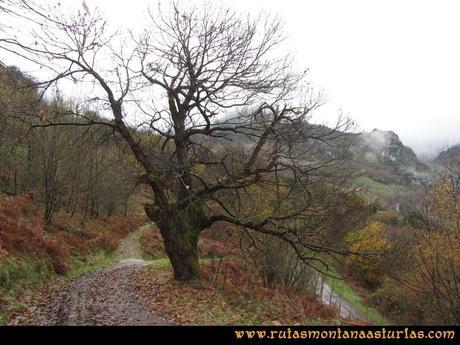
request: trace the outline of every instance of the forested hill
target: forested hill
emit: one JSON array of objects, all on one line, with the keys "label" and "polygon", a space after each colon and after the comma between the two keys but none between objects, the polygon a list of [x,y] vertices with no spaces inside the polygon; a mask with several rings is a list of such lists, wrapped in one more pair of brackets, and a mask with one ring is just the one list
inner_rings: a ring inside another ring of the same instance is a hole
[{"label": "forested hill", "polygon": [[[395,132],[376,129],[369,132],[355,132],[343,131],[339,128],[331,128],[306,122],[304,130],[305,134],[310,137],[312,142],[313,156],[322,157],[326,159],[340,159],[344,165],[356,176],[367,176],[378,182],[386,184],[409,185],[416,185],[433,177],[433,172],[431,167],[420,160],[412,149],[404,144]],[[255,145],[245,135],[225,133],[225,136],[233,141],[247,141],[246,146]],[[327,137],[331,140],[326,143],[315,138]],[[299,145],[298,150],[303,149]]]},{"label": "forested hill", "polygon": [[[366,176],[371,178],[376,181],[386,184],[411,185],[418,184],[423,180],[431,178],[433,174],[431,168],[420,160],[412,149],[404,144],[396,133],[392,131],[388,131],[375,129],[370,132],[350,133],[344,133],[334,145],[324,145],[320,143],[322,147],[323,154],[334,157],[342,156],[345,164],[357,176]],[[323,126],[308,125],[309,127],[319,129],[322,131],[332,131],[328,128]]]},{"label": "forested hill", "polygon": [[[82,212],[86,216],[109,215],[119,211],[125,213],[128,198],[135,186],[135,178],[138,174],[137,167],[129,154],[120,143],[116,141],[109,127],[99,125],[103,121],[107,121],[93,112],[86,111],[76,114],[72,111],[71,101],[56,97],[51,100],[41,98],[37,87],[29,87],[37,82],[25,75],[16,67],[0,67],[0,131],[1,136],[0,147],[0,191],[13,195],[28,192],[36,194],[36,201],[43,202],[45,221],[49,221],[57,210],[63,208],[71,214]],[[82,121],[90,126],[79,126]],[[58,124],[74,124],[68,127]],[[115,189],[114,181],[118,181]],[[58,123],[51,126],[51,122]]]},{"label": "forested hill", "polygon": [[[14,67],[0,66],[0,324],[118,325],[129,324],[265,324],[269,325],[366,323],[383,324],[459,324],[460,220],[460,167],[434,174],[392,131],[353,132],[353,122],[339,117],[335,128],[313,124],[309,114],[321,104],[321,96],[309,91],[310,80],[292,62],[279,44],[284,34],[278,18],[269,16],[251,19],[225,8],[212,10],[172,2],[169,10],[151,14],[152,24],[137,34],[133,31],[122,32],[106,24],[104,17],[84,6],[73,14],[56,6],[46,10],[28,0],[2,2],[0,12],[11,19],[12,29],[1,25],[6,62],[27,59],[31,70],[45,69],[51,72],[48,80],[35,81]],[[74,82],[79,89],[78,100],[58,88],[65,82]],[[57,287],[45,288],[53,280]]]},{"label": "forested hill", "polygon": [[452,160],[456,160],[456,161],[460,160],[460,143],[440,152],[436,157],[435,156],[434,162],[438,164],[447,164]]},{"label": "forested hill", "polygon": [[[312,137],[324,135],[324,133],[337,133],[337,140],[333,141],[336,145],[317,143],[317,150],[325,156],[343,157],[346,164],[356,176],[367,176],[379,182],[387,184],[392,183],[402,185],[417,184],[420,180],[431,176],[431,168],[420,161],[412,149],[404,145],[395,132],[376,129],[370,132],[352,133],[338,133],[340,131],[323,126],[311,124],[306,124],[305,131],[310,132]],[[27,113],[28,109],[21,109],[25,103],[24,98],[38,98],[37,94],[30,95],[30,91],[20,93],[16,92],[13,98],[6,94],[8,89],[16,88],[20,85],[27,85],[33,83],[32,79],[26,76],[17,68],[0,66],[0,102],[8,101],[7,107],[5,103],[2,109],[14,112],[19,110]],[[42,101],[38,101],[34,108],[41,109],[52,107],[56,108],[56,104],[47,104]],[[97,141],[104,141],[104,135],[98,128],[91,136]],[[248,140],[245,135],[232,134],[231,139],[235,141]],[[97,121],[105,121],[94,114],[85,114],[86,117],[91,116]],[[440,161],[448,152],[441,152],[436,161]],[[460,149],[454,147],[448,151],[459,150]],[[4,150],[8,150],[7,145],[3,145]],[[11,176],[3,176],[3,178],[14,178]],[[66,106],[61,104],[61,108]]]},{"label": "forested hill", "polygon": [[420,161],[412,149],[404,145],[396,133],[389,131],[374,129],[373,131],[360,133],[352,136],[351,153],[351,158],[350,163],[355,171],[361,174],[367,175],[375,180],[383,183],[410,184],[415,184],[422,179],[429,177],[431,174],[431,170],[427,165]]}]

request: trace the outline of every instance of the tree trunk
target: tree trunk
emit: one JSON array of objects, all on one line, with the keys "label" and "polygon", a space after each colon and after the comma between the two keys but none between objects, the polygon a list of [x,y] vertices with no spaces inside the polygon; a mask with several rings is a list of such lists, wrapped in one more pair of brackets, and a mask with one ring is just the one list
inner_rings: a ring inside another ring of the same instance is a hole
[{"label": "tree trunk", "polygon": [[173,268],[175,280],[184,281],[201,280],[201,269],[199,264],[198,249],[197,245],[198,243],[198,235],[195,229],[188,228],[186,227],[182,228],[178,225],[170,229],[165,233],[161,231],[163,238],[166,252],[171,262]]},{"label": "tree trunk", "polygon": [[146,212],[149,218],[154,221],[160,230],[163,240],[166,253],[170,260],[174,273],[174,279],[181,281],[200,281],[202,277],[201,270],[199,263],[198,246],[199,235],[204,228],[207,220],[201,207],[191,206],[187,210],[161,211],[156,206],[146,205]]}]

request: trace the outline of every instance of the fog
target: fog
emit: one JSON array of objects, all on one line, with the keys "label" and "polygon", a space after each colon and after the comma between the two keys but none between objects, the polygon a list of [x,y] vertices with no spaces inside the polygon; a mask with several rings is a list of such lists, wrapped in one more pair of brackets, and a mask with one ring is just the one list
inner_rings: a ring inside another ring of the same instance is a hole
[{"label": "fog", "polygon": [[[250,0],[222,0],[221,4],[256,14],[264,9],[279,14],[285,24],[288,51],[295,56],[299,68],[308,68],[312,85],[324,93],[328,103],[314,115],[317,122],[332,121],[341,111],[355,120],[360,130],[367,131],[377,128],[396,132],[404,143],[414,149],[417,154],[429,157],[450,145],[460,143],[460,47],[459,43],[460,23],[457,16],[460,11],[460,1],[413,1],[323,0]],[[97,0],[85,0],[89,7],[96,5],[107,15],[108,19],[123,28],[140,28],[147,19],[146,12],[147,3],[155,9],[156,1],[138,0],[125,1]],[[61,4],[78,4],[78,1],[61,0]]]},{"label": "fog", "polygon": [[421,156],[432,156],[446,147],[460,142],[460,48],[459,42],[460,24],[457,17],[460,12],[460,1],[428,1],[414,0],[410,1],[326,0],[283,1],[275,0],[229,0],[223,2],[256,12],[262,8],[279,13],[285,22],[290,45],[300,65],[308,67],[314,85],[324,91],[328,102],[317,114],[316,119],[331,119],[341,110],[355,120],[361,130],[370,131],[375,128],[395,131],[403,142]]}]

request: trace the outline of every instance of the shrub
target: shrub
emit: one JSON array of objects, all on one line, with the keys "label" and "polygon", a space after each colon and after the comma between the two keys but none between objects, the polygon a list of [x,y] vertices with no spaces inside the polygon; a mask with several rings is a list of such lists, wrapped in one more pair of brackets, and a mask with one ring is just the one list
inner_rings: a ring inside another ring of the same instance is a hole
[{"label": "shrub", "polygon": [[110,253],[116,250],[118,247],[120,241],[118,237],[117,237],[113,234],[109,233],[105,233],[98,237],[96,242],[97,242],[98,247],[102,248],[106,253]]},{"label": "shrub", "polygon": [[223,222],[215,222],[212,226],[201,233],[198,244],[198,249],[200,256],[209,257],[223,257],[225,256],[239,254],[240,251],[239,242],[241,236],[236,226]]},{"label": "shrub", "polygon": [[45,242],[47,253],[51,259],[51,263],[53,268],[56,273],[62,275],[67,273],[68,269],[68,261],[70,257],[70,254],[67,246],[64,245],[56,240],[48,240]]},{"label": "shrub", "polygon": [[144,254],[150,257],[157,258],[155,257],[165,256],[163,242],[159,229],[155,227],[156,228],[151,228],[145,231],[144,232],[141,237],[140,240],[141,249]]},{"label": "shrub", "polygon": [[350,251],[359,255],[351,255],[346,261],[348,269],[352,275],[368,285],[369,287],[374,288],[380,285],[384,276],[385,268],[385,261],[383,255],[391,249],[391,245],[385,237],[384,231],[385,227],[383,223],[377,221],[373,221],[363,229],[351,233],[345,238],[349,245]]},{"label": "shrub", "polygon": [[314,292],[317,281],[317,272],[305,264],[290,245],[284,241],[278,238],[266,235],[252,234],[252,238],[256,237],[257,245],[253,245],[248,247],[244,247],[243,250],[248,258],[253,262],[255,268],[261,276],[264,282],[264,286],[272,288],[279,286],[292,290],[306,290]]},{"label": "shrub", "polygon": [[372,294],[370,298],[370,302],[387,315],[391,315],[394,317],[401,317],[405,313],[406,309],[406,302],[398,296],[395,292],[397,289],[395,285],[395,282],[390,279],[385,279],[380,287],[375,290]]},{"label": "shrub", "polygon": [[400,222],[400,217],[395,211],[389,210],[381,212],[380,212],[376,214],[374,218],[378,221],[391,226],[398,226]]},{"label": "shrub", "polygon": [[9,252],[17,252],[26,253],[32,256],[38,257],[46,255],[46,249],[44,243],[44,238],[46,234],[43,229],[43,222],[40,214],[34,210],[30,202],[26,196],[11,197],[0,195],[0,246],[5,250]]}]

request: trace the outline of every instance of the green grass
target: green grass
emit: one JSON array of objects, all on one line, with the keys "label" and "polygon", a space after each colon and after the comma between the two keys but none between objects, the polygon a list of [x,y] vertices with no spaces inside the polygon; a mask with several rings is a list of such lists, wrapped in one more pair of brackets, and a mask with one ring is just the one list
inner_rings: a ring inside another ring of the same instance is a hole
[{"label": "green grass", "polygon": [[[148,260],[154,268],[162,269],[171,267],[171,264],[169,258],[165,256],[161,257],[156,257],[153,259]],[[220,259],[219,258],[207,257],[202,257],[200,259],[199,258],[200,264],[212,261],[216,261]]]},{"label": "green grass", "polygon": [[154,268],[162,269],[170,267],[171,265],[170,261],[168,257],[163,257],[165,258],[157,258],[153,260],[152,261],[151,266],[156,267]]},{"label": "green grass", "polygon": [[364,197],[366,201],[371,203],[378,199],[386,199],[394,197],[398,195],[404,195],[407,191],[407,187],[401,185],[391,184],[386,184],[376,181],[369,177],[365,176],[360,176],[354,180],[354,186],[364,188],[366,192]]},{"label": "green grass", "polygon": [[[346,281],[342,279],[336,279],[332,277],[326,276],[324,278],[327,283],[331,286],[332,290],[340,296],[344,300],[351,304],[361,315],[365,317],[369,320],[374,324],[382,325],[383,324],[390,324],[391,322],[384,317],[378,310],[372,307],[366,305],[361,297],[354,291],[352,287],[348,285]],[[330,268],[332,271],[331,275],[335,276],[340,277],[340,276],[331,266]]]},{"label": "green grass", "polygon": [[4,324],[13,310],[17,310],[22,306],[17,297],[24,292],[30,291],[48,278],[55,274],[51,268],[49,261],[45,259],[38,260],[31,257],[26,256],[24,257],[10,257],[3,260],[0,265],[0,325]]},{"label": "green grass", "polygon": [[103,250],[101,250],[87,257],[75,257],[73,261],[72,266],[68,273],[63,277],[66,279],[73,279],[82,275],[89,271],[106,267],[110,266],[115,260],[115,255],[112,253],[108,253]]}]

